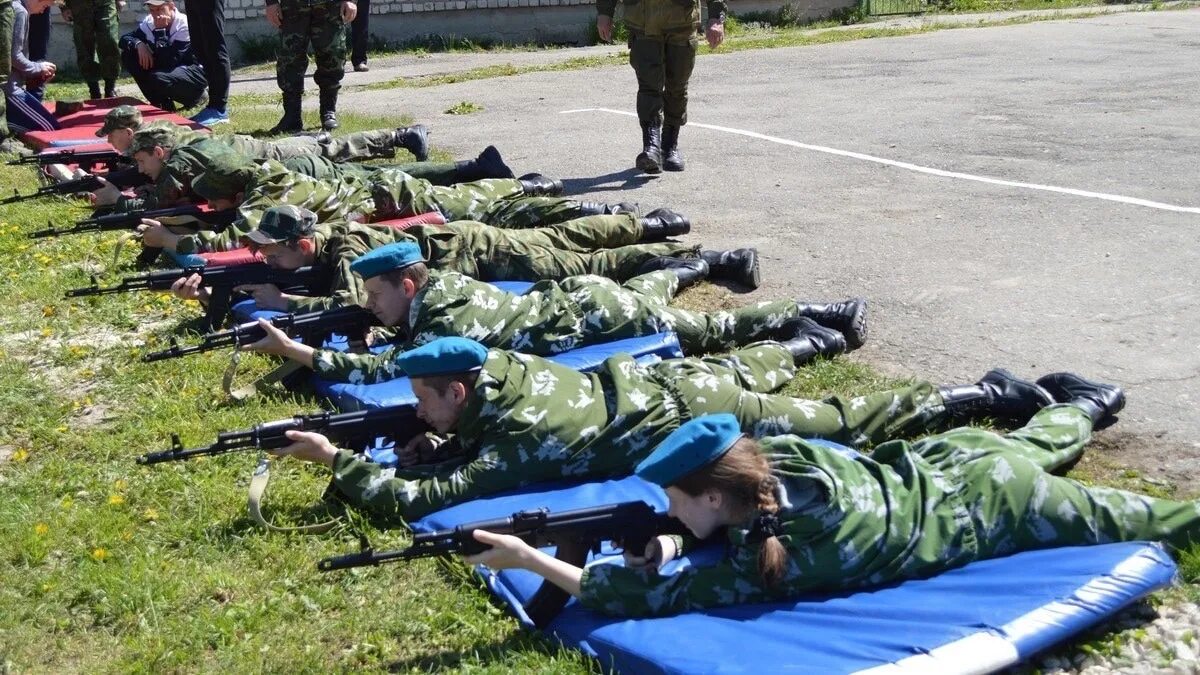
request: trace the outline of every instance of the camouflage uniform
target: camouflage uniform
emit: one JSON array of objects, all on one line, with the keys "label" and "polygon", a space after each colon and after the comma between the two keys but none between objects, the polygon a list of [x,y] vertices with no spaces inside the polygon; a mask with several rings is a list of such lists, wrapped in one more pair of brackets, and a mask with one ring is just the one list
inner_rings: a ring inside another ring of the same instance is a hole
[{"label": "camouflage uniform", "polygon": [[583,572],[581,601],[585,606],[604,613],[624,616],[665,615],[707,607],[779,600],[807,593],[869,587],[906,579],[927,577],[977,561],[1029,550],[1136,540],[1164,540],[1178,547],[1200,540],[1200,504],[1170,501],[1102,487],[1088,487],[1048,472],[1079,457],[1092,432],[1092,421],[1081,409],[1064,403],[1040,410],[1024,428],[1002,435],[975,428],[961,428],[914,442],[892,441],[878,447],[870,457],[808,444],[793,435],[766,439],[761,444],[777,479],[784,533],[778,538],[790,554],[784,577],[775,589],[764,588],[757,571],[758,545],[748,540],[748,527],[729,527],[730,557],[715,566],[689,569],[670,575],[609,565],[592,566]]},{"label": "camouflage uniform", "polygon": [[636,277],[622,285],[600,276],[572,276],[560,281],[542,280],[524,294],[516,295],[453,272],[432,272],[428,285],[418,293],[403,331],[410,339],[379,354],[355,354],[321,349],[314,361],[318,376],[328,380],[371,384],[404,376],[394,361],[398,354],[441,337],[458,336],[474,339],[486,346],[545,356],[584,346],[676,329],[685,355],[719,351],[766,338],[783,318],[795,317],[797,304],[790,301],[768,302],[712,315],[669,307],[679,280],[672,272],[654,272]]},{"label": "camouflage uniform", "polygon": [[77,64],[84,81],[94,83],[102,79],[107,83],[115,81],[119,77],[121,60],[118,39],[118,23],[116,0],[67,0],[65,7],[71,12]]},{"label": "camouflage uniform", "polygon": [[116,210],[128,212],[159,208],[165,208],[191,202],[191,184],[195,177],[204,172],[219,158],[227,156],[232,152],[229,146],[213,138],[204,138],[185,146],[173,148],[164,162],[158,177],[151,186],[134,197],[121,197],[116,204]]},{"label": "camouflage uniform", "polygon": [[416,162],[394,165],[368,165],[338,160],[313,154],[306,154],[281,160],[288,169],[320,180],[334,180],[347,176],[354,176],[370,182],[381,170],[397,170],[419,179],[426,180],[435,185],[447,186],[455,183],[458,175],[456,162]]},{"label": "camouflage uniform", "polygon": [[6,115],[6,104],[8,85],[12,67],[11,58],[14,19],[13,0],[0,0],[0,140],[6,139],[9,135],[9,130]]},{"label": "camouflage uniform", "polygon": [[[341,3],[337,1],[315,0],[283,0],[282,4],[282,22],[279,49],[277,55],[277,84],[284,95],[300,95],[304,88],[303,81],[308,65],[308,53],[310,42],[316,64],[313,80],[322,92],[338,93],[343,75],[346,55],[345,25],[340,15]],[[267,3],[276,4],[279,0]]]},{"label": "camouflage uniform", "polygon": [[789,433],[826,438],[848,444],[922,431],[945,411],[939,394],[927,383],[847,400],[832,398],[822,402],[767,394],[788,382],[796,373],[792,355],[779,343],[762,342],[720,357],[671,359],[649,366],[638,365],[628,354],[610,357],[595,372],[582,373],[535,356],[492,349],[480,373],[471,396],[458,422],[454,440],[466,455],[457,466],[441,465],[435,469],[385,469],[340,450],[333,463],[333,485],[352,501],[388,518],[416,518],[455,503],[537,482],[625,475],[675,428],[692,417],[715,412],[733,412],[747,432],[759,437]]},{"label": "camouflage uniform", "polygon": [[343,223],[334,227],[319,225],[314,233],[316,256],[315,264],[331,270],[330,295],[317,297],[295,297],[288,301],[288,312],[312,312],[350,304],[364,305],[366,296],[362,279],[350,269],[350,263],[368,251],[394,242],[413,239],[402,230],[385,226],[379,227],[355,223]]}]

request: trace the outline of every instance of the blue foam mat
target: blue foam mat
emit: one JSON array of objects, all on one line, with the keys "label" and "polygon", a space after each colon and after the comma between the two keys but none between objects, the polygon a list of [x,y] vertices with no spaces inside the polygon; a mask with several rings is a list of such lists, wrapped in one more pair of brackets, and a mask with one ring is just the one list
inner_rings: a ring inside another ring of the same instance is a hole
[{"label": "blue foam mat", "polygon": [[[988,672],[1009,666],[1104,620],[1123,607],[1172,581],[1177,567],[1160,545],[1135,542],[1027,552],[1006,558],[980,562],[931,578],[866,591],[807,597],[797,601],[730,607],[657,619],[615,619],[592,613],[572,601],[548,629],[556,638],[595,657],[619,673],[712,673],[793,671],[823,673],[874,671],[879,673]],[[544,506],[556,511],[640,499],[660,510],[666,509],[666,497],[658,487],[633,478],[578,485],[539,485],[523,491],[460,504],[431,515],[413,525],[414,530],[426,531]],[[528,625],[522,606],[540,586],[540,578],[519,569],[496,573],[479,568],[489,589],[508,604],[516,617]],[[711,564],[724,553],[719,546],[702,549],[668,567]],[[620,564],[620,557],[608,552],[596,564]]]}]

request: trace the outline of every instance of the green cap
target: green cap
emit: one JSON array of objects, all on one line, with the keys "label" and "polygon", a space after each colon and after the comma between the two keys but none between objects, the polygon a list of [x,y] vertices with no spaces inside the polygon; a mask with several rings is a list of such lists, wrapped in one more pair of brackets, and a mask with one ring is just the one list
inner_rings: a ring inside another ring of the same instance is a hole
[{"label": "green cap", "polygon": [[174,136],[169,129],[160,127],[155,127],[138,131],[134,134],[130,150],[131,155],[138,152],[151,151],[156,147],[162,147],[166,149],[172,149],[174,146],[173,140]]},{"label": "green cap", "polygon": [[96,137],[104,137],[117,129],[132,129],[136,131],[142,126],[143,120],[142,114],[136,107],[128,105],[121,105],[112,109],[106,114],[103,125],[96,133]]},{"label": "green cap", "polygon": [[316,214],[308,210],[292,205],[281,205],[266,210],[260,220],[257,229],[248,232],[245,237],[259,245],[274,244],[312,236],[317,220]]}]

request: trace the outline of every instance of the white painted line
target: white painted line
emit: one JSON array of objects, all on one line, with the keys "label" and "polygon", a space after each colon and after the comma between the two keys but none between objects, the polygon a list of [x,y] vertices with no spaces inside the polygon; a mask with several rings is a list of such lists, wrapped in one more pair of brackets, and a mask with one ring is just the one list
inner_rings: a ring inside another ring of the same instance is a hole
[{"label": "white painted line", "polygon": [[[972,181],[995,185],[1043,191],[1134,205],[1174,212],[1200,214],[1200,207],[1186,207],[1133,197],[1054,186],[1006,180],[933,168],[830,147],[808,144],[740,129],[700,123],[689,122],[688,126],[704,128],[768,141],[792,147],[865,161],[941,177]],[[560,115],[586,112],[602,112],[635,117],[636,113],[604,108],[587,108],[561,111]]]}]

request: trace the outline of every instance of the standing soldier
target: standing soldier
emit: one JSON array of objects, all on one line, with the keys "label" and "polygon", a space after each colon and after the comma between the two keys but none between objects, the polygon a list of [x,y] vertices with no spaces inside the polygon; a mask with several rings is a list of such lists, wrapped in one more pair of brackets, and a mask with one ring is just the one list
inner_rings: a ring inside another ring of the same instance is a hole
[{"label": "standing soldier", "polygon": [[62,11],[64,18],[73,23],[73,33],[78,67],[89,88],[89,96],[93,99],[101,98],[99,79],[104,81],[103,98],[115,97],[115,85],[121,65],[118,35],[117,0],[68,0]]},{"label": "standing soldier", "polygon": [[301,112],[304,75],[308,65],[308,48],[311,42],[316,65],[313,78],[320,91],[320,115],[322,128],[329,131],[337,128],[336,105],[346,58],[346,40],[344,24],[354,20],[358,6],[351,0],[267,0],[266,16],[268,21],[281,31],[277,63],[277,81],[282,93],[284,113],[278,124],[272,129],[272,133],[293,133],[304,130]]},{"label": "standing soldier", "polygon": [[0,151],[8,152],[12,143],[9,136],[6,113],[6,102],[11,66],[11,53],[14,17],[13,0],[0,0]]},{"label": "standing soldier", "polygon": [[[687,119],[687,86],[695,61],[700,15],[698,0],[625,0],[625,20],[629,33],[629,58],[639,84],[636,107],[642,130],[643,151],[636,158],[637,169],[655,175],[663,170],[684,171],[684,161],[678,149],[678,134]],[[708,14],[707,41],[711,48],[716,48],[724,38],[724,21],[727,8],[725,0],[707,0]],[[616,0],[598,0],[597,29],[601,40],[611,41]]]}]

